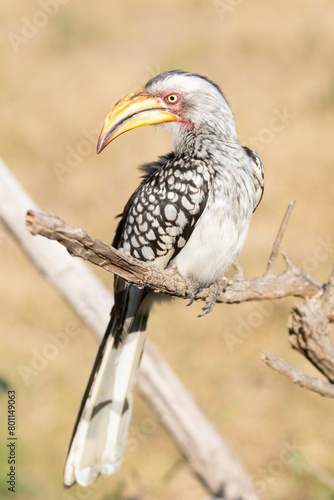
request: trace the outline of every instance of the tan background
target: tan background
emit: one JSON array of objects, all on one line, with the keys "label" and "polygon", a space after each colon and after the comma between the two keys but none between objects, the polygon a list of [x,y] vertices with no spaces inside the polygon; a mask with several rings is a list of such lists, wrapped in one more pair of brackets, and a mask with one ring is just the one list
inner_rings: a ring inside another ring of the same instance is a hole
[{"label": "tan background", "polygon": [[[60,0],[6,2],[6,11],[1,13],[0,62],[1,156],[44,211],[57,213],[70,224],[83,226],[91,235],[111,242],[116,224],[115,218],[138,183],[138,165],[170,150],[171,139],[149,126],[120,137],[99,156],[95,154],[95,137],[111,104],[161,71],[179,68],[204,74],[220,85],[234,110],[241,143],[257,149],[267,170],[265,196],[252,222],[249,237],[240,260],[248,277],[263,273],[280,220],[290,199],[298,200],[283,246],[295,264],[311,271],[315,279],[325,282],[333,264],[334,245],[333,208],[334,6],[332,0],[267,2],[263,0],[182,1],[109,1],[79,2]],[[333,402],[299,389],[261,363],[257,351],[264,349],[313,375],[316,371],[289,347],[286,325],[292,299],[270,303],[217,306],[210,316],[198,320],[199,303],[187,309],[180,299],[171,306],[161,306],[149,323],[150,336],[204,409],[243,460],[265,499],[329,500],[334,493],[320,478],[321,469],[334,476]],[[18,477],[16,499],[64,499],[119,500],[135,494],[144,499],[204,499],[208,496],[180,460],[177,450],[143,403],[136,397],[131,446],[119,474],[86,491],[62,489],[62,470],[74,420],[97,348],[94,338],[31,265],[4,228],[0,227],[1,279],[0,283],[1,351],[0,377],[17,391],[19,449]],[[17,366],[32,368],[38,354],[42,356],[57,333],[65,331],[71,321],[77,322],[78,335],[24,381]],[[7,472],[6,452],[1,441],[1,476]],[[5,418],[6,392],[1,392],[1,419]],[[111,286],[112,276],[96,270],[101,279]],[[10,497],[2,479],[1,498]],[[77,150],[75,161],[68,156]]]}]

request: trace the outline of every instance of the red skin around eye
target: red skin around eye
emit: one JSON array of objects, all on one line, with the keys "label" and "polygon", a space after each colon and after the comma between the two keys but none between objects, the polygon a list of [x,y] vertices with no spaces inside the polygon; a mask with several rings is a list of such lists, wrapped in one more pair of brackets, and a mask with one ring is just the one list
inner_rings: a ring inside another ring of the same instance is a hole
[{"label": "red skin around eye", "polygon": [[[180,122],[190,129],[194,128],[193,127],[192,121],[182,116],[182,103],[184,96],[185,98],[186,93],[177,89],[173,90],[174,89],[171,89],[162,96],[162,100],[165,106],[167,105],[169,109],[170,109],[177,113],[180,117]],[[175,104],[168,102],[167,97],[172,94],[176,94],[179,98]]]},{"label": "red skin around eye", "polygon": [[[186,93],[181,91],[177,89],[171,89],[162,96],[162,99],[165,105],[169,105],[167,106],[174,111],[181,111],[181,106],[183,99],[186,94]],[[167,97],[172,94],[174,94],[178,96],[178,100],[174,103],[170,103],[167,99]]]}]

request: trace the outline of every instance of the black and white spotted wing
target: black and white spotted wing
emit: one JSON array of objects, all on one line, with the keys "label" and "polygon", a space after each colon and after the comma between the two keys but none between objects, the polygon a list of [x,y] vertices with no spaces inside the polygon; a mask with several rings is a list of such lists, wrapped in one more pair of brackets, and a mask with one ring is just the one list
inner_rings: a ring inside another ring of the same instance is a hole
[{"label": "black and white spotted wing", "polygon": [[126,206],[113,243],[116,247],[121,247],[129,251],[132,256],[144,261],[155,261],[162,267],[166,267],[185,245],[205,207],[211,186],[212,175],[207,166],[199,160],[188,162],[182,157],[175,158],[174,152],[143,168],[146,173],[142,182],[130,199]]}]

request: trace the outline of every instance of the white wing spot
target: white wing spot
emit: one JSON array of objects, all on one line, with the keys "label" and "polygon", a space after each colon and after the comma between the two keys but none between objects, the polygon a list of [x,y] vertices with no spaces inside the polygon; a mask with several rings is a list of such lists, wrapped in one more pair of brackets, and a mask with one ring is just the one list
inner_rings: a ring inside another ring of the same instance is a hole
[{"label": "white wing spot", "polygon": [[190,202],[186,196],[182,196],[181,202],[183,206],[185,209],[190,211],[191,210],[194,208],[194,204]]},{"label": "white wing spot", "polygon": [[137,248],[141,245],[138,242],[138,241],[135,236],[132,236],[130,241],[132,246]]},{"label": "white wing spot", "polygon": [[183,237],[180,237],[178,240],[177,245],[180,249],[181,248],[185,245],[186,241]]},{"label": "white wing spot", "polygon": [[171,221],[175,221],[175,220],[177,217],[177,210],[174,205],[170,204],[167,204],[164,209],[165,216],[167,220]]},{"label": "white wing spot", "polygon": [[146,236],[149,240],[155,240],[156,238],[156,236],[153,230],[151,229],[150,229]]},{"label": "white wing spot", "polygon": [[210,180],[210,174],[206,169],[203,173],[203,177],[206,182]]},{"label": "white wing spot", "polygon": [[167,234],[171,236],[177,236],[180,232],[180,228],[176,226],[169,226],[171,227],[167,227],[166,230]]},{"label": "white wing spot", "polygon": [[175,203],[178,199],[178,194],[172,191],[167,194],[167,198],[172,202]]},{"label": "white wing spot", "polygon": [[186,216],[182,210],[180,210],[178,214],[177,221],[176,221],[179,226],[184,227],[186,225],[187,221],[187,220]]},{"label": "white wing spot", "polygon": [[150,260],[154,259],[155,256],[153,251],[151,247],[146,246],[141,249],[142,254],[145,259]]},{"label": "white wing spot", "polygon": [[202,177],[198,175],[196,175],[194,179],[194,182],[196,186],[200,187],[202,183]]},{"label": "white wing spot", "polygon": [[173,241],[173,238],[170,236],[166,234],[160,237],[160,241],[162,241],[165,245],[169,246]]}]

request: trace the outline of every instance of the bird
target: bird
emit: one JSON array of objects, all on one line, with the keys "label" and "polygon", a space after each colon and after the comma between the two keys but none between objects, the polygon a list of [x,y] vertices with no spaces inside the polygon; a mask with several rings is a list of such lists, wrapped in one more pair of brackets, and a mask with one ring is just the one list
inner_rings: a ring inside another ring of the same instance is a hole
[{"label": "bird", "polygon": [[[108,113],[98,140],[97,150],[98,154],[113,140],[127,131],[146,125],[160,125],[173,135],[174,143],[173,151],[142,167],[144,173],[140,184],[126,204],[120,219],[112,245],[136,258],[164,269],[173,266],[188,282],[193,296],[200,288],[209,287],[212,291],[209,301],[203,308],[203,315],[211,311],[217,297],[217,284],[240,253],[247,237],[251,217],[261,200],[264,187],[264,169],[257,152],[239,143],[233,112],[219,86],[205,76],[181,70],[171,70],[151,78],[144,87],[120,99]],[[160,297],[145,287],[140,289],[115,275],[114,286],[114,303],[109,323],[97,354],[75,425],[65,466],[64,483],[67,488],[76,483],[87,487],[101,474],[114,475],[121,466],[125,451],[133,404],[132,391],[144,347],[147,322],[152,303]]]}]

